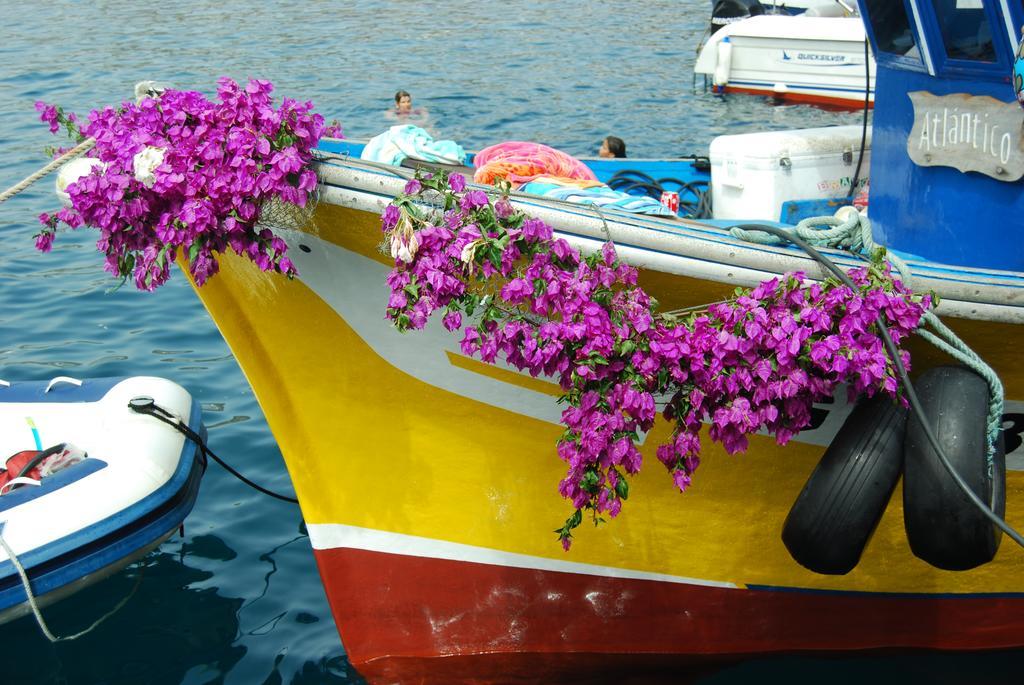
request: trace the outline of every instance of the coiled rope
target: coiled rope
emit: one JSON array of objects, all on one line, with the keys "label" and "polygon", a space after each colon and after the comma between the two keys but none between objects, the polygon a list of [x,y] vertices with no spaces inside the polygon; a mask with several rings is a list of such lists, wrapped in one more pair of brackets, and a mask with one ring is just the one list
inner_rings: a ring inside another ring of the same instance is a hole
[{"label": "coiled rope", "polygon": [[[834,216],[809,217],[801,221],[792,229],[793,233],[813,246],[847,250],[852,253],[871,256],[884,247],[874,242],[869,219],[851,208],[847,210],[843,208]],[[787,243],[780,238],[760,230],[748,230],[734,226],[729,232],[736,238],[753,243],[767,245],[779,245]],[[886,259],[899,274],[902,281],[909,287],[912,276],[908,266],[901,258],[887,251]],[[819,228],[825,226],[831,228]]]},{"label": "coiled rope", "polygon": [[0,204],[26,189],[67,162],[89,151],[96,143],[95,138],[88,138],[67,152],[47,164],[14,186],[0,193]]},{"label": "coiled rope", "polygon": [[[989,386],[989,411],[987,419],[987,461],[990,471],[993,466],[998,435],[1002,428],[1002,418],[1004,403],[1004,392],[1002,384],[994,370],[935,315],[930,311],[925,313],[916,334],[980,375]],[[791,233],[812,245],[845,250],[857,255],[873,255],[885,248],[874,242],[869,219],[858,212],[843,207],[835,216],[812,217],[802,220],[793,229],[782,232]],[[736,238],[756,244],[777,245],[787,243],[782,238],[754,228],[732,227],[729,232]],[[885,259],[899,275],[904,284],[910,287],[912,274],[906,262],[891,252],[885,250]]]}]

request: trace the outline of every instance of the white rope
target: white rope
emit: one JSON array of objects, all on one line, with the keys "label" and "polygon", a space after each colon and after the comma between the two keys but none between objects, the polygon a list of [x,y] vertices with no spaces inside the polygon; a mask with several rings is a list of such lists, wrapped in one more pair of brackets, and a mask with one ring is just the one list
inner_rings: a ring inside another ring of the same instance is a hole
[{"label": "white rope", "polygon": [[14,186],[0,193],[0,203],[1,203],[23,191],[36,182],[58,168],[64,163],[83,154],[92,148],[96,142],[94,138],[88,138],[77,146],[49,163]]},{"label": "white rope", "polygon": [[46,638],[52,643],[74,640],[89,633],[124,606],[135,593],[142,578],[141,566],[139,577],[133,590],[112,609],[85,629],[77,633],[66,636],[57,636],[53,634],[47,625],[42,615],[26,572],[22,564],[4,538],[2,534],[4,524],[0,523],[0,545],[7,554],[18,573],[28,601],[38,625]]},{"label": "white rope", "polygon": [[12,479],[0,486],[0,495],[3,495],[5,490],[12,489],[17,485],[36,486],[41,486],[41,481],[25,476],[20,476]]},{"label": "white rope", "polygon": [[[48,640],[55,643],[64,639],[56,636],[50,631],[43,618],[34,595],[27,575],[21,563],[2,535],[2,528],[0,528],[0,545],[8,555],[19,575],[29,603],[38,624],[41,630]],[[74,639],[76,636],[66,639]]]},{"label": "white rope", "polygon": [[[92,148],[97,141],[93,138],[87,138],[74,148],[49,163],[19,183],[0,194],[0,204],[16,195],[59,167],[64,163],[83,154]],[[136,104],[145,98],[157,98],[167,90],[169,86],[147,79],[136,84],[134,88]]]}]

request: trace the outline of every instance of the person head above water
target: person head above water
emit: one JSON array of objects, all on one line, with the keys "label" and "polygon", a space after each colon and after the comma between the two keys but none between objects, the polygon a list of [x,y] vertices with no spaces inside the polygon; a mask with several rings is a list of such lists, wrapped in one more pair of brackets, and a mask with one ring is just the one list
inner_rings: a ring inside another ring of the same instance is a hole
[{"label": "person head above water", "polygon": [[603,158],[626,158],[626,147],[625,143],[622,139],[615,136],[607,136],[602,142],[601,147],[598,155]]},{"label": "person head above water", "polygon": [[406,91],[400,90],[396,92],[394,97],[395,103],[395,109],[397,113],[407,114],[412,111],[412,100],[411,95]]}]

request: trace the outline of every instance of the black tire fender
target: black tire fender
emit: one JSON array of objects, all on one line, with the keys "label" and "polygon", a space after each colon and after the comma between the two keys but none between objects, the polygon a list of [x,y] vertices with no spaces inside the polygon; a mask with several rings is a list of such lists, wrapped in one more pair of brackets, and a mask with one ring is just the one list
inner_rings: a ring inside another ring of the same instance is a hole
[{"label": "black tire fender", "polygon": [[794,503],[783,526],[782,539],[793,558],[803,566],[817,573],[839,575],[847,573],[856,566],[890,499],[902,468],[904,436],[907,412],[885,394],[859,401],[842,425]]},{"label": "black tire fender", "polygon": [[[905,444],[904,523],[911,549],[916,556],[939,568],[950,570],[966,570],[993,560],[1003,533],[970,500],[956,484],[931,447],[919,419],[912,414],[908,422]],[[975,493],[1001,518],[1005,512],[1005,455],[1003,437],[1000,433],[991,474],[987,462],[987,424],[989,388],[985,380],[975,372],[961,366],[941,366],[924,372],[915,385],[920,402],[943,451],[957,472]]]}]

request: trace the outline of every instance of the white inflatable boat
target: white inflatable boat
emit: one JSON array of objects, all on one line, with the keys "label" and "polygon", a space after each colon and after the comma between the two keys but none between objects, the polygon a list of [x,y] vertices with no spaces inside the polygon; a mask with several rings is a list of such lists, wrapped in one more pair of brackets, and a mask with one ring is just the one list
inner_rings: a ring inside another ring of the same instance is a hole
[{"label": "white inflatable boat", "polygon": [[25,578],[36,606],[45,606],[113,573],[152,550],[177,530],[194,504],[206,462],[200,447],[172,425],[144,412],[157,406],[205,441],[200,406],[183,388],[168,380],[152,377],[94,379],[82,381],[61,377],[48,382],[0,383],[0,548],[0,624],[31,612]]}]

